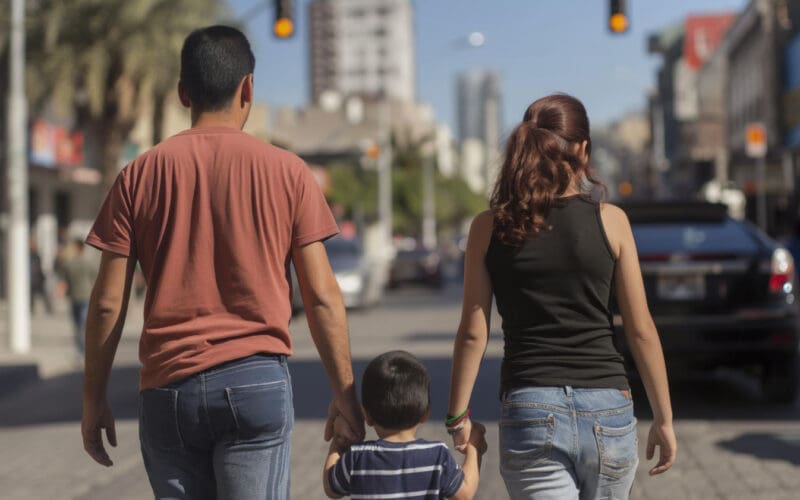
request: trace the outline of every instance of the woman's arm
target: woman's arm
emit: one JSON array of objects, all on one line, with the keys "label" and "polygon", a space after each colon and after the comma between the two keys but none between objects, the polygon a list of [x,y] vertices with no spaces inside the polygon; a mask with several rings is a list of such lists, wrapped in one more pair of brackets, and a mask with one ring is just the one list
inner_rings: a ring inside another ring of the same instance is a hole
[{"label": "woman's arm", "polygon": [[656,446],[659,446],[659,460],[656,466],[649,471],[651,475],[663,473],[674,464],[677,447],[672,422],[673,418],[665,362],[659,337],[647,304],[644,286],[635,243],[629,221],[623,210],[611,205],[604,205],[601,214],[608,237],[617,258],[615,277],[617,300],[622,318],[627,342],[644,385],[654,416],[654,421],[649,434],[647,448],[647,460],[652,459]]},{"label": "woman's arm", "polygon": [[[490,278],[484,262],[491,237],[493,220],[490,212],[483,212],[473,220],[468,238],[465,260],[465,272],[461,321],[457,333],[454,346],[448,414],[457,416],[468,407],[471,394],[488,341],[492,300],[492,291]],[[455,448],[462,452],[469,439],[471,427],[468,420],[463,429],[453,437]]]}]

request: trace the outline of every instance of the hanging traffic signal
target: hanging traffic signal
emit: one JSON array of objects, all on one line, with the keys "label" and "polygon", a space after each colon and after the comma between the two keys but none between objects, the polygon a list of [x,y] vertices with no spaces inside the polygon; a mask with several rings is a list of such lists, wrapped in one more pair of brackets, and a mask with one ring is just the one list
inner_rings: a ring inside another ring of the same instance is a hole
[{"label": "hanging traffic signal", "polygon": [[280,39],[285,39],[291,37],[294,33],[294,0],[274,0],[275,10],[275,18],[273,26],[273,32],[276,37]]},{"label": "hanging traffic signal", "polygon": [[609,9],[608,26],[611,32],[617,34],[627,32],[629,25],[629,20],[627,15],[626,0],[609,0]]}]

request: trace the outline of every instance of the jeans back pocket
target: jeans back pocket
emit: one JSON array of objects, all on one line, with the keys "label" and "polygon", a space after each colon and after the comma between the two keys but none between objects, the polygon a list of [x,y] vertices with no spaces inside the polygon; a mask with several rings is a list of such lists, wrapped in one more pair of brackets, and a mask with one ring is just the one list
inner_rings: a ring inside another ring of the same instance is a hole
[{"label": "jeans back pocket", "polygon": [[633,416],[631,423],[623,427],[609,427],[595,423],[595,435],[599,452],[600,464],[600,474],[613,479],[620,479],[630,472],[638,463],[638,442],[636,430],[637,420]]},{"label": "jeans back pocket", "polygon": [[501,467],[509,471],[521,471],[549,457],[555,432],[555,417],[552,413],[542,418],[516,419],[505,419],[500,421],[500,433]]},{"label": "jeans back pocket", "polygon": [[225,391],[236,428],[236,440],[265,440],[283,437],[290,428],[290,407],[291,403],[286,379],[272,382],[247,385],[226,388]]},{"label": "jeans back pocket", "polygon": [[145,389],[140,394],[140,433],[142,444],[150,448],[167,451],[173,451],[183,448],[183,440],[180,432],[178,410],[178,403],[179,391],[175,389],[163,388]]}]

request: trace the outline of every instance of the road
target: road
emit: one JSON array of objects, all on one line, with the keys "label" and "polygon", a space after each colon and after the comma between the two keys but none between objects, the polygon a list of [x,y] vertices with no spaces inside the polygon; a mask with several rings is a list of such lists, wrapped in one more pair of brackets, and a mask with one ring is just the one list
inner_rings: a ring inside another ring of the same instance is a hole
[{"label": "road", "polygon": [[[757,383],[742,375],[724,372],[683,378],[671,373],[680,458],[671,472],[657,478],[648,478],[644,449],[650,417],[641,384],[633,383],[634,399],[637,405],[641,463],[632,499],[794,499],[800,489],[800,407],[771,406],[761,401]],[[127,500],[151,498],[138,450],[137,431],[136,362],[137,312],[133,313],[122,341],[111,384],[111,403],[118,423],[119,447],[111,452],[116,465],[106,470],[90,461],[82,452],[79,434],[81,376],[66,363],[48,373],[48,377],[0,396],[0,499],[102,499]],[[349,314],[356,372],[360,374],[369,360],[377,354],[392,349],[405,349],[422,358],[432,374],[432,418],[420,433],[423,437],[447,440],[440,422],[445,413],[452,341],[459,317],[459,289],[454,286],[439,294],[423,289],[402,289],[389,295],[380,307]],[[292,324],[296,354],[291,361],[297,420],[293,440],[292,467],[292,499],[323,499],[319,478],[325,446],[320,438],[329,391],[302,315]],[[491,340],[472,401],[475,418],[488,423],[490,450],[485,461],[478,498],[502,499],[507,497],[498,472],[496,420],[498,416],[497,381],[502,344],[495,317]],[[37,348],[46,349],[57,341],[49,329],[34,336]],[[59,340],[68,346],[68,332]]]}]

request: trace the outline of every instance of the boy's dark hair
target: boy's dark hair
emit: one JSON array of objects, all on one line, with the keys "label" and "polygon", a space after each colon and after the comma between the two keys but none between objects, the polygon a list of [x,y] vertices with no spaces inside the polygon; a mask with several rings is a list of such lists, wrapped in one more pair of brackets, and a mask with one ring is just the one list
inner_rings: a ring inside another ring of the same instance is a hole
[{"label": "boy's dark hair", "polygon": [[371,419],[380,426],[387,429],[400,430],[413,427],[422,421],[429,407],[430,377],[424,365],[412,355],[404,351],[390,351],[375,358],[368,365],[363,375],[361,395],[364,408]]},{"label": "boy's dark hair", "polygon": [[180,79],[183,87],[191,102],[192,107],[198,112],[219,111],[228,107],[242,79],[254,71],[255,59],[248,40],[242,32],[232,27],[217,25],[196,30],[189,35],[184,42],[181,54],[181,66]]}]

